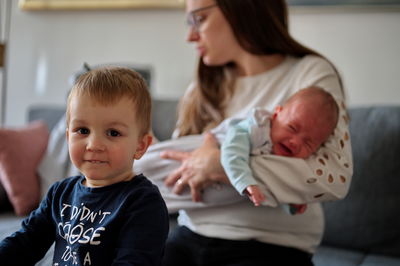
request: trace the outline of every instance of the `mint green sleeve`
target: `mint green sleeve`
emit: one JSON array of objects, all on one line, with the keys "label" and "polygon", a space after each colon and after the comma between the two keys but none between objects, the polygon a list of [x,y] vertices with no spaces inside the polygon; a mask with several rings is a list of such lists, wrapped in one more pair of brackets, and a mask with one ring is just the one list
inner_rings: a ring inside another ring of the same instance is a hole
[{"label": "mint green sleeve", "polygon": [[226,137],[221,146],[221,163],[231,183],[240,194],[242,194],[247,186],[252,185],[258,185],[252,174],[252,171],[249,165],[251,146],[251,142],[250,133],[252,121],[251,119],[245,119],[237,124],[229,126]]}]

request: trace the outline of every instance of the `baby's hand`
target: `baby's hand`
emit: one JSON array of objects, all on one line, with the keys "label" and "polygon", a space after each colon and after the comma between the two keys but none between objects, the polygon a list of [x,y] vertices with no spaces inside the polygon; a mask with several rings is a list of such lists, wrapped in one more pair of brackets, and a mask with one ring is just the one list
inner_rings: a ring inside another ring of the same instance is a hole
[{"label": "baby's hand", "polygon": [[263,201],[265,200],[265,196],[261,191],[257,185],[251,185],[247,187],[245,191],[248,195],[250,199],[254,204],[256,206],[260,206]]},{"label": "baby's hand", "polygon": [[306,211],[307,207],[307,204],[289,204],[290,212],[290,214],[294,215],[298,214],[302,214]]}]

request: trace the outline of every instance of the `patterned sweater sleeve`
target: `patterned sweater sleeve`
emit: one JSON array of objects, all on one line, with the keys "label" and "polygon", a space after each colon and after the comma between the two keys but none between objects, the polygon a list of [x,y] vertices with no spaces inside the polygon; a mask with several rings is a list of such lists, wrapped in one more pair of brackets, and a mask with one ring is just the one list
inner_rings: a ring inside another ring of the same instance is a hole
[{"label": "patterned sweater sleeve", "polygon": [[[344,93],[337,73],[330,63],[323,59],[315,57],[307,65],[301,66],[303,75],[297,79],[302,80],[297,83],[300,89],[312,86],[317,86],[331,93],[337,102],[339,109],[339,118],[337,126],[334,132],[318,151],[307,159],[291,158],[271,155],[253,156],[250,163],[256,177],[259,182],[264,184],[266,189],[273,197],[269,198],[271,206],[275,206],[278,203],[309,203],[313,202],[337,200],[345,197],[349,188],[353,171],[353,166],[351,148],[351,144],[349,134],[349,119],[344,100]],[[266,159],[269,161],[267,165],[261,161]]]}]

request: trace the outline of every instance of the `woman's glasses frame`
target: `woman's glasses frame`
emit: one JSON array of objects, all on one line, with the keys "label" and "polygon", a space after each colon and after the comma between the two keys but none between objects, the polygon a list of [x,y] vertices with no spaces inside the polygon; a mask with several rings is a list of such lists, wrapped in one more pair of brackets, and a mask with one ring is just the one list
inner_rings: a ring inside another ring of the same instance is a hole
[{"label": "woman's glasses frame", "polygon": [[205,10],[210,9],[217,6],[217,4],[214,4],[210,5],[193,10],[187,14],[187,22],[188,26],[192,27],[196,32],[199,32],[202,21],[201,22],[202,16],[198,16],[198,13]]}]

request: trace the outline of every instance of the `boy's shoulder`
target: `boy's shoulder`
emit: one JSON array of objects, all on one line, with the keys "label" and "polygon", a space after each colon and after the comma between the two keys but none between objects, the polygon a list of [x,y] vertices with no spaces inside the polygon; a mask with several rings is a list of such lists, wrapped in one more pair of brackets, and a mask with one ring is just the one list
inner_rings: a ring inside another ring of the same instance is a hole
[{"label": "boy's shoulder", "polygon": [[129,191],[137,196],[141,195],[140,197],[154,200],[158,199],[163,202],[163,199],[158,187],[154,184],[146,177],[142,174],[138,174],[129,182],[130,184],[126,187]]},{"label": "boy's shoulder", "polygon": [[137,190],[141,190],[146,191],[151,193],[151,192],[155,193],[159,193],[158,187],[151,182],[147,177],[142,174],[137,174],[132,180],[128,182],[128,187],[129,185],[130,189]]}]

